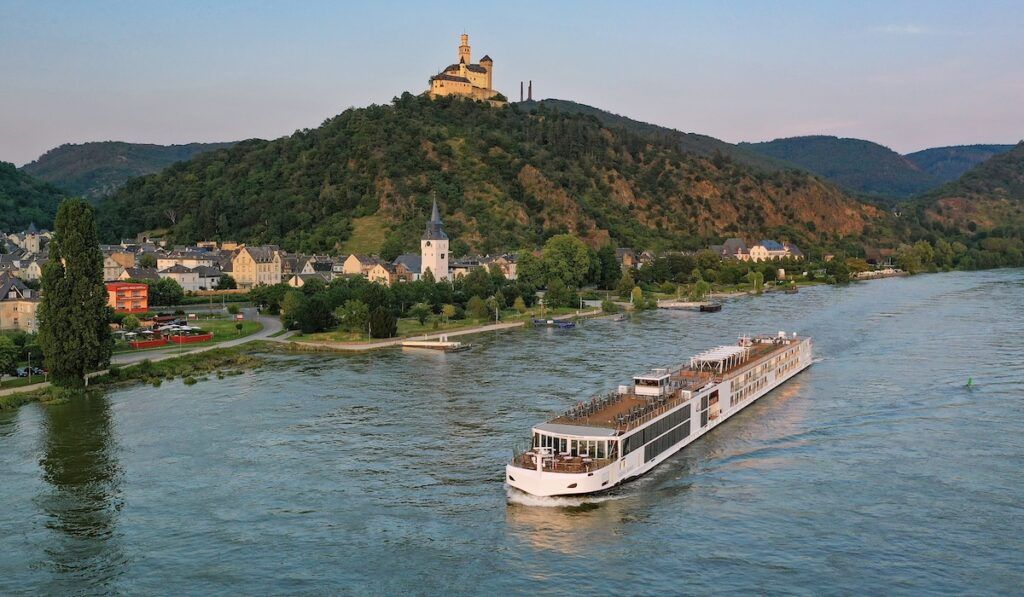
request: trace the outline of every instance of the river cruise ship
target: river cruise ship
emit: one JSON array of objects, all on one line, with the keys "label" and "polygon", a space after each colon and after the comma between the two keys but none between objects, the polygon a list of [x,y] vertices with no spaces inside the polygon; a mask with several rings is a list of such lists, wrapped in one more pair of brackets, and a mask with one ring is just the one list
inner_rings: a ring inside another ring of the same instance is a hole
[{"label": "river cruise ship", "polygon": [[634,377],[632,385],[623,385],[615,392],[583,402],[532,429],[532,439],[525,450],[515,450],[512,461],[506,466],[506,481],[511,487],[536,496],[578,495],[601,492],[644,474],[745,407],[809,366],[812,361],[812,338],[780,332],[776,335],[741,337],[736,345],[717,347],[698,354],[678,367],[658,369]]}]

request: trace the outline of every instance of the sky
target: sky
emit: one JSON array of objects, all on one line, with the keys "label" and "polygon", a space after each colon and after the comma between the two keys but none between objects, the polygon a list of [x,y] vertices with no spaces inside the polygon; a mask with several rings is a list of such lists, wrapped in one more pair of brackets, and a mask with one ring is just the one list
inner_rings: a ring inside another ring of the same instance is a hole
[{"label": "sky", "polygon": [[533,80],[535,98],[569,99],[645,121],[739,143],[815,133],[869,139],[904,153],[935,146],[977,143],[1015,143],[1024,137],[1024,1],[706,1],[602,1],[432,2],[248,1],[98,1],[0,0],[0,160],[22,165],[60,144],[110,140],[166,144],[280,137],[318,124],[348,108],[387,102],[404,91],[422,92],[429,77],[455,60],[459,33],[469,32],[474,61],[487,54],[493,58],[495,87],[515,100],[520,80]]}]

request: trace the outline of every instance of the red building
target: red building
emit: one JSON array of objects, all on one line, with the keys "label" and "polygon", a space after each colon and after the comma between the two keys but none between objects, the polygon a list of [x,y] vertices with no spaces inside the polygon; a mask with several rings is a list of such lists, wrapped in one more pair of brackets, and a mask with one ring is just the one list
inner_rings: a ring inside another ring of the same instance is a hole
[{"label": "red building", "polygon": [[148,313],[148,285],[139,283],[116,282],[106,284],[108,295],[108,305],[117,312],[124,313]]}]

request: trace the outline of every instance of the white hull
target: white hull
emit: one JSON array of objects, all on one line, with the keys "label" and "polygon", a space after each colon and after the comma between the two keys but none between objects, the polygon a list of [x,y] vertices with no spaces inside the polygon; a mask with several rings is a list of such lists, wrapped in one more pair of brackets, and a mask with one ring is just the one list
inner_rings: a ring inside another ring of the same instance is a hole
[{"label": "white hull", "polygon": [[[576,473],[566,473],[524,468],[510,464],[506,466],[506,482],[509,486],[536,496],[580,495],[605,491],[644,474],[688,445],[721,424],[733,415],[779,386],[812,364],[811,342],[809,338],[801,341],[792,366],[778,375],[774,369],[765,372],[759,376],[764,385],[750,392],[742,399],[733,400],[733,387],[749,369],[745,368],[714,386],[706,388],[694,396],[692,400],[672,411],[693,406],[689,435],[645,462],[645,451],[642,447],[634,450],[608,465],[590,472]],[[706,425],[701,425],[700,411],[701,398],[716,391],[718,392],[720,404],[726,405],[716,418],[708,420]]]}]

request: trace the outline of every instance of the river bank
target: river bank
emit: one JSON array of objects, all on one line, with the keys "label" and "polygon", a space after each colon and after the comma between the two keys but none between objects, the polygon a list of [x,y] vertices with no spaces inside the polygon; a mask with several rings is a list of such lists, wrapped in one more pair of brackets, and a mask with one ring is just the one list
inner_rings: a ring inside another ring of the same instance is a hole
[{"label": "river bank", "polygon": [[[532,322],[532,318],[517,321],[496,323],[427,334],[392,338],[375,341],[355,342],[305,341],[294,340],[288,343],[288,347],[298,351],[318,351],[359,352],[376,350],[398,346],[407,341],[419,341],[438,340],[446,337],[450,338],[523,327]],[[591,310],[549,317],[547,319],[559,321],[574,319],[580,319],[598,316],[603,313],[600,309]]]}]

